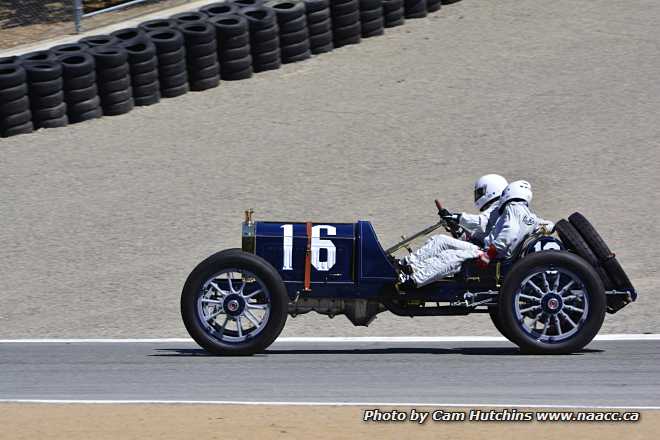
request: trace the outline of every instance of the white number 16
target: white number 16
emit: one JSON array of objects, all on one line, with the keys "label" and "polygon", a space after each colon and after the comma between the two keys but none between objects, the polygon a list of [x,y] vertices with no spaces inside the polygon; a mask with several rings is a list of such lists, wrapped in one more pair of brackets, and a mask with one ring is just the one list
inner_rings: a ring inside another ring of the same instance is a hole
[{"label": "white number 16", "polygon": [[[331,240],[321,239],[320,234],[321,230],[325,230],[328,236],[332,236],[336,235],[336,227],[327,225],[318,225],[312,227],[311,258],[312,265],[319,271],[328,271],[336,264],[336,248],[334,244]],[[292,264],[293,238],[293,224],[286,224],[281,226],[283,230],[283,270],[293,270]],[[320,261],[320,249],[326,249],[327,253],[327,261]]]}]

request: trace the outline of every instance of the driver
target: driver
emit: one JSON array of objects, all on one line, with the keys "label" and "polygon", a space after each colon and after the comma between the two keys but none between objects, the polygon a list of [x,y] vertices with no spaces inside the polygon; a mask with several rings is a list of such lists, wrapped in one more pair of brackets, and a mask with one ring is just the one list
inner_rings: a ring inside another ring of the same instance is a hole
[{"label": "driver", "polygon": [[410,288],[421,287],[435,281],[458,272],[463,262],[470,259],[478,258],[484,264],[488,264],[493,257],[506,258],[510,257],[517,246],[527,235],[538,230],[545,225],[552,224],[536,216],[529,207],[532,197],[531,185],[526,181],[520,180],[508,184],[502,193],[496,209],[498,217],[486,235],[481,246],[444,235],[437,235],[432,237],[420,248],[403,259],[403,266],[400,275],[401,288],[405,290]]}]

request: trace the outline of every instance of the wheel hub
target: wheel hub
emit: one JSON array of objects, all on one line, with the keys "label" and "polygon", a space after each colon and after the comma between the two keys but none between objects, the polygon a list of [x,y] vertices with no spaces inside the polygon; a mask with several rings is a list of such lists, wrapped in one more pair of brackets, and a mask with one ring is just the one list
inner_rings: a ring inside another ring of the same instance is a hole
[{"label": "wheel hub", "polygon": [[541,304],[543,311],[549,314],[557,314],[562,311],[563,305],[563,301],[560,295],[553,293],[548,293],[541,299]]},{"label": "wheel hub", "polygon": [[234,317],[242,314],[245,308],[245,301],[240,295],[234,294],[230,294],[225,298],[224,303],[224,309],[227,314]]}]

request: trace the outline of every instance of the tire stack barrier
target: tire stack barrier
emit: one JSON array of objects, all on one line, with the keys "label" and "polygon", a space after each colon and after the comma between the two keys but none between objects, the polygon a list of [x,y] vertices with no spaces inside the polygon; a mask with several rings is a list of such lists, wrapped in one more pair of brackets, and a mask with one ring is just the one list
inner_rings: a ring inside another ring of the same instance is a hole
[{"label": "tire stack barrier", "polygon": [[384,26],[388,28],[399,26],[405,24],[404,0],[383,0]]},{"label": "tire stack barrier", "polygon": [[330,0],[304,0],[307,22],[309,33],[310,49],[312,54],[318,54],[328,52],[334,49],[332,29],[332,23],[330,17]]},{"label": "tire stack barrier", "polygon": [[21,64],[33,62],[41,62],[58,61],[57,57],[54,53],[49,50],[41,50],[27,53],[16,57],[16,61]]},{"label": "tire stack barrier", "polygon": [[108,35],[102,34],[104,35],[96,35],[83,38],[79,40],[79,44],[84,45],[91,48],[94,47],[110,45],[119,45],[120,40],[114,36]]},{"label": "tire stack barrier", "polygon": [[220,76],[220,67],[218,61],[218,49],[215,28],[207,21],[183,24],[179,26],[185,43],[186,61],[190,86],[190,90],[197,91],[202,91],[219,86]]},{"label": "tire stack barrier", "polygon": [[64,86],[63,88],[66,105],[66,111],[70,123],[76,123],[101,117],[103,113],[100,103],[96,82],[95,64],[94,59],[89,53],[83,52],[75,52],[68,55],[59,55],[63,70],[62,74]]},{"label": "tire stack barrier", "polygon": [[250,34],[250,43],[252,59],[252,64],[254,72],[259,72],[277,69],[281,66],[281,54],[279,44],[279,33],[275,14],[271,8],[261,6],[256,7],[246,7],[241,10],[241,14],[244,15],[248,23]]},{"label": "tire stack barrier", "polygon": [[20,64],[14,63],[3,63],[0,67],[0,137],[7,137],[21,134],[30,133],[34,130],[28,95],[27,79],[25,70]]},{"label": "tire stack barrier", "polygon": [[216,2],[204,6],[199,9],[199,12],[205,14],[210,18],[222,15],[233,15],[239,13],[240,8],[237,4],[222,2]]},{"label": "tire stack barrier", "polygon": [[112,32],[110,35],[118,39],[119,41],[117,44],[124,46],[132,45],[137,43],[141,41],[142,42],[149,41],[144,30],[139,28],[125,28]]},{"label": "tire stack barrier", "polygon": [[62,127],[68,125],[67,107],[64,100],[63,83],[63,69],[59,60],[54,60],[51,59],[43,61],[24,62],[24,67],[26,71],[30,105],[32,114],[32,120],[35,129],[42,128],[49,128]]},{"label": "tire stack barrier", "polygon": [[330,0],[331,18],[333,29],[333,41],[336,48],[347,45],[360,43],[361,39],[361,29],[359,5],[358,0]]},{"label": "tire stack barrier", "polygon": [[210,18],[210,22],[215,28],[218,45],[218,55],[220,66],[220,75],[223,80],[238,80],[250,78],[253,74],[249,27],[247,20],[243,15],[218,15]]},{"label": "tire stack barrier", "polygon": [[190,11],[192,12],[185,12],[173,15],[169,18],[176,21],[177,25],[191,24],[194,23],[204,22],[209,18],[206,14],[198,12]]},{"label": "tire stack barrier", "polygon": [[179,96],[187,93],[189,89],[188,82],[188,75],[186,61],[186,53],[183,36],[178,29],[163,29],[158,31],[153,31],[148,34],[156,49],[158,61],[158,75],[161,96],[169,98]]},{"label": "tire stack barrier", "polygon": [[4,57],[0,58],[0,66],[9,64],[13,64],[17,61],[17,57],[15,56],[10,56],[8,57]]},{"label": "tire stack barrier", "polygon": [[383,35],[384,33],[384,21],[382,0],[359,0],[360,17],[361,27],[361,34],[362,38],[366,38]]},{"label": "tire stack barrier", "polygon": [[149,32],[170,29],[176,29],[177,25],[177,21],[173,19],[156,19],[143,22],[138,25],[138,28],[147,33]]},{"label": "tire stack barrier", "polygon": [[426,8],[428,13],[436,12],[437,11],[441,9],[442,5],[442,0],[427,0],[427,6]]},{"label": "tire stack barrier", "polygon": [[134,103],[131,84],[130,69],[128,62],[128,54],[122,47],[102,46],[90,48],[89,52],[95,60],[98,92],[100,98],[103,115],[110,116],[118,115],[130,112],[134,107]]},{"label": "tire stack barrier", "polygon": [[263,0],[231,0],[230,3],[235,4],[239,9],[243,9],[249,7],[259,7],[263,6],[265,1]]},{"label": "tire stack barrier", "polygon": [[311,54],[305,6],[304,2],[296,2],[293,0],[277,0],[267,5],[273,9],[278,23],[281,58],[282,63],[289,63],[301,61],[310,58]]},{"label": "tire stack barrier", "polygon": [[427,0],[404,0],[404,4],[405,18],[413,19],[426,17],[427,13]]},{"label": "tire stack barrier", "polygon": [[146,106],[154,104],[160,101],[161,96],[158,75],[158,61],[155,47],[148,38],[143,39],[133,40],[133,44],[127,44],[123,46],[128,54],[128,59],[130,75],[130,81],[132,88],[134,102],[136,106]]},{"label": "tire stack barrier", "polygon": [[65,44],[54,46],[49,51],[58,57],[83,52],[90,47],[86,44],[82,43],[68,43],[70,44]]}]

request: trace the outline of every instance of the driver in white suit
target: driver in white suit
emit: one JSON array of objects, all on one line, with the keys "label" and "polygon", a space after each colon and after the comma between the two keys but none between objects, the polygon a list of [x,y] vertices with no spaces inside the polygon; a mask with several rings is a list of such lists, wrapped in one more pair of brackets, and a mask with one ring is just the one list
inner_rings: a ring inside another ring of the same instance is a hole
[{"label": "driver in white suit", "polygon": [[433,236],[420,248],[402,260],[404,268],[400,274],[400,282],[403,289],[423,286],[458,272],[463,262],[470,259],[479,258],[484,264],[488,264],[492,258],[508,258],[525,237],[544,226],[552,228],[552,224],[536,216],[529,207],[532,197],[531,185],[523,180],[510,183],[504,189],[496,206],[496,221],[488,229],[482,243],[476,244],[443,235]]}]

